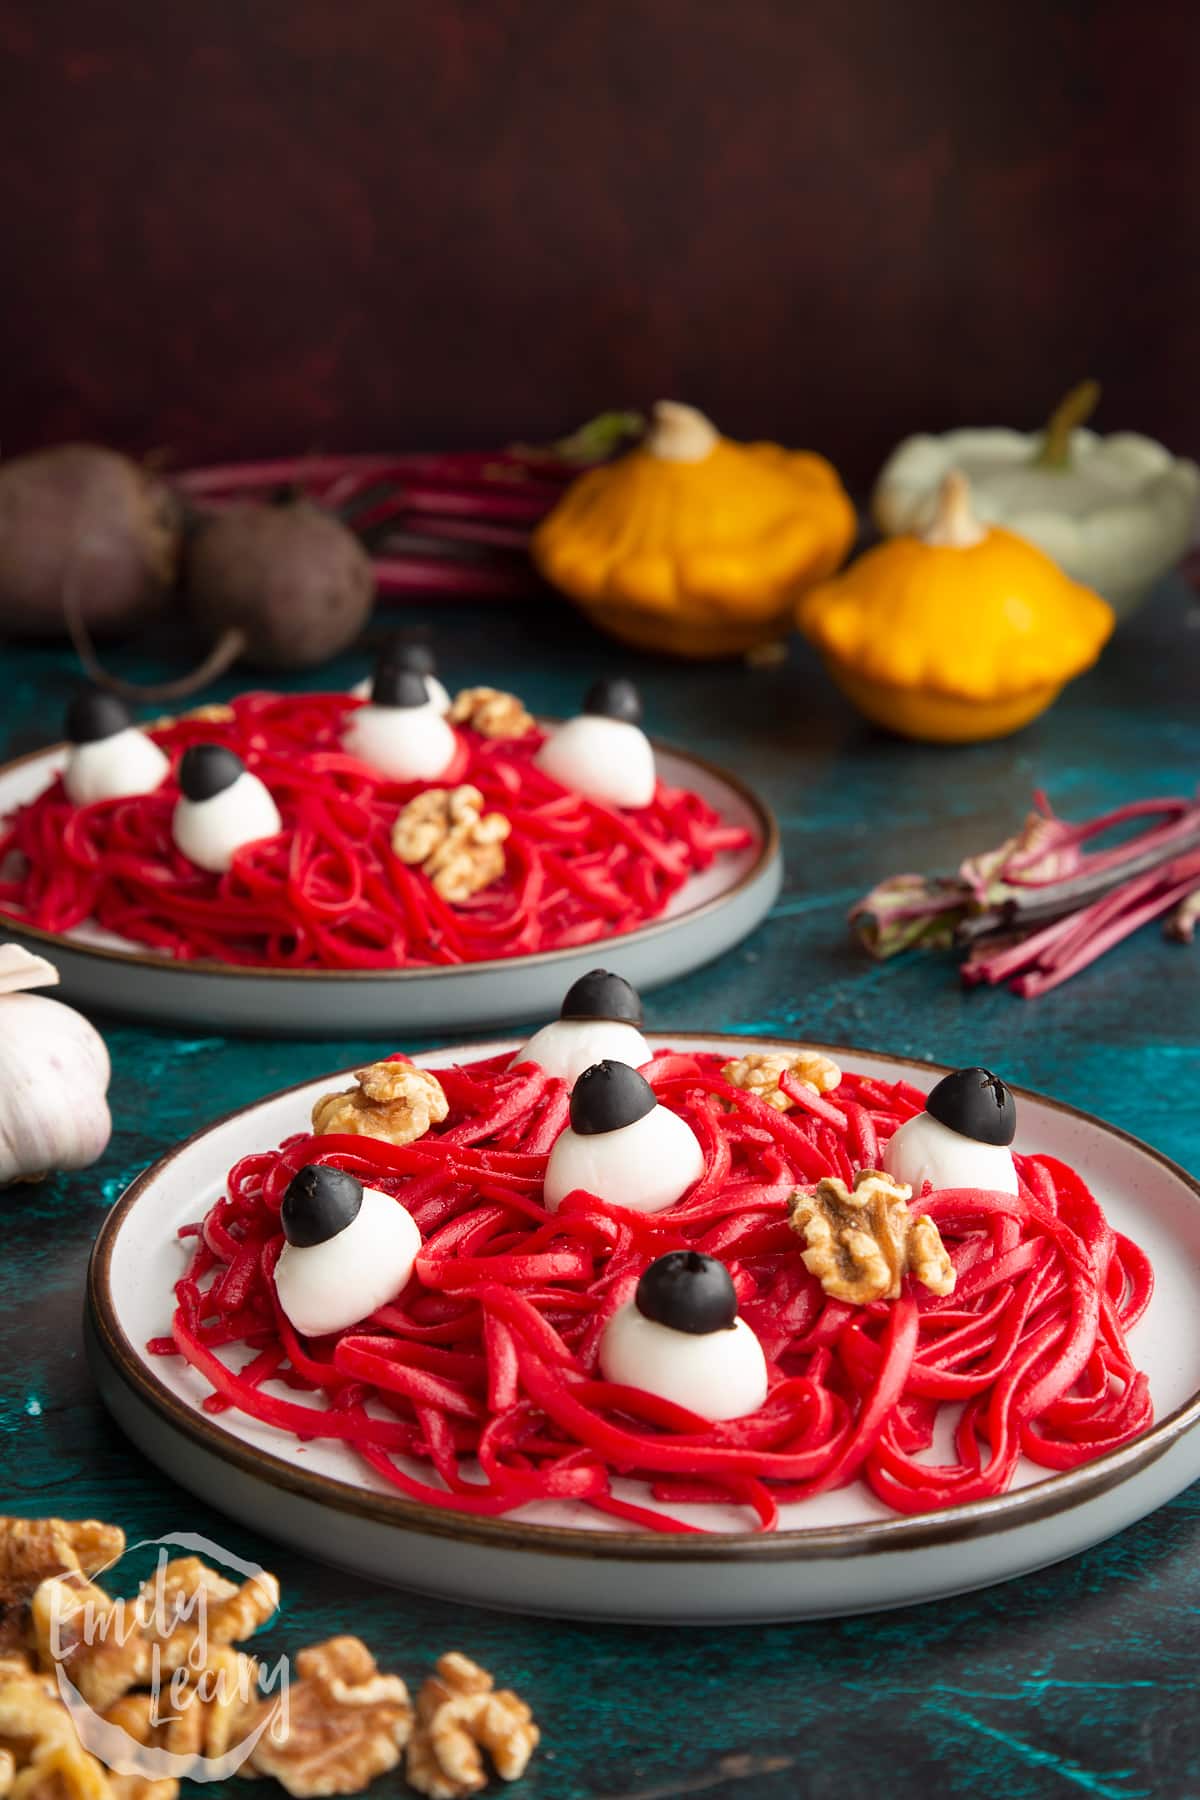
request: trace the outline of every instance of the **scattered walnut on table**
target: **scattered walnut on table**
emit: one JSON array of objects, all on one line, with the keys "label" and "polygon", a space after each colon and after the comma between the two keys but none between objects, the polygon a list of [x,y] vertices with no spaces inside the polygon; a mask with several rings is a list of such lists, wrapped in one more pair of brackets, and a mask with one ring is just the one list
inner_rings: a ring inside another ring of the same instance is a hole
[{"label": "scattered walnut on table", "polygon": [[347,1134],[368,1136],[398,1145],[414,1142],[448,1115],[449,1106],[444,1092],[435,1075],[403,1060],[377,1062],[356,1072],[357,1087],[323,1095],[313,1104],[312,1127],[315,1135]]},{"label": "scattered walnut on table", "polygon": [[28,1519],[5,1516],[0,1517],[0,1605],[27,1601],[41,1581],[49,1576],[73,1572],[91,1576],[119,1559],[125,1548],[125,1534],[118,1528],[94,1520]]},{"label": "scattered walnut on table", "polygon": [[[0,1800],[178,1800],[179,1784],[173,1777],[114,1772],[83,1747],[59,1690],[54,1667],[64,1657],[73,1683],[90,1706],[137,1744],[188,1759],[214,1759],[250,1749],[239,1774],[272,1777],[297,1800],[361,1793],[375,1777],[397,1768],[407,1746],[409,1783],[432,1800],[473,1794],[486,1785],[485,1754],[502,1780],[521,1777],[540,1736],[529,1709],[511,1690],[495,1690],[491,1675],[457,1652],[443,1656],[421,1690],[415,1717],[404,1680],[381,1672],[370,1650],[357,1638],[343,1635],[306,1648],[295,1657],[286,1696],[262,1689],[258,1662],[235,1643],[258,1630],[279,1604],[278,1582],[266,1572],[239,1585],[192,1556],[169,1561],[125,1604],[112,1598],[87,1577],[124,1549],[123,1535],[93,1522],[0,1521],[1,1565],[13,1590],[42,1575],[28,1603],[28,1647],[0,1649]],[[379,1090],[412,1065],[383,1064],[362,1073]],[[170,1673],[170,1700],[157,1683]]]},{"label": "scattered walnut on table", "polygon": [[168,1561],[160,1573],[142,1584],[135,1605],[144,1638],[158,1647],[158,1665],[163,1672],[170,1673],[188,1663],[199,1637],[206,1646],[221,1647],[242,1642],[273,1617],[279,1606],[279,1585],[276,1577],[264,1571],[239,1585],[225,1578],[193,1556]]},{"label": "scattered walnut on table", "polygon": [[793,1054],[752,1052],[723,1065],[722,1074],[733,1085],[753,1093],[777,1110],[786,1112],[796,1104],[780,1089],[779,1083],[783,1075],[790,1071],[796,1078],[819,1094],[829,1093],[838,1087],[842,1079],[840,1067],[828,1057],[814,1050],[802,1049]]},{"label": "scattered walnut on table", "polygon": [[512,738],[524,736],[535,728],[535,722],[518,696],[487,686],[462,689],[453,700],[450,713],[451,722],[466,725],[488,738]]},{"label": "scattered walnut on table", "polygon": [[399,860],[410,866],[419,864],[439,894],[451,904],[460,902],[503,876],[505,865],[504,843],[511,833],[511,823],[501,812],[482,813],[483,797],[478,788],[465,784],[454,789],[431,788],[414,797],[400,813],[393,828],[392,847]]},{"label": "scattered walnut on table", "polygon": [[[299,1681],[293,1680],[289,1692],[286,1736],[278,1743],[268,1728],[239,1772],[246,1776],[271,1775],[296,1798],[359,1793],[378,1775],[396,1767],[411,1733],[413,1715],[406,1685],[399,1676],[380,1674],[374,1657],[358,1638],[343,1635],[302,1650],[295,1660]],[[275,1705],[270,1697],[260,1704]]]},{"label": "scattered walnut on table", "polygon": [[[0,1744],[6,1780],[1,1790],[10,1800],[118,1800],[111,1778],[97,1759],[83,1748],[52,1676],[37,1672],[21,1658],[0,1658]],[[172,1781],[156,1800],[171,1800],[178,1787]],[[136,1800],[132,1791],[125,1790],[119,1800]]]},{"label": "scattered walnut on table", "polygon": [[944,1296],[954,1290],[955,1273],[935,1223],[927,1214],[913,1220],[907,1205],[912,1189],[879,1172],[866,1169],[858,1174],[853,1191],[838,1177],[823,1178],[812,1191],[798,1191],[792,1200],[791,1225],[807,1242],[802,1259],[830,1296],[856,1305],[899,1296],[903,1276],[909,1272],[932,1292]]},{"label": "scattered walnut on table", "polygon": [[129,1610],[102,1589],[71,1574],[46,1578],[38,1587],[31,1602],[32,1637],[41,1667],[51,1670],[60,1661],[86,1704],[102,1714],[131,1688],[151,1677],[151,1649],[148,1640],[129,1618]]},{"label": "scattered walnut on table", "polygon": [[486,1786],[487,1777],[482,1753],[486,1751],[499,1777],[510,1782],[522,1777],[541,1735],[528,1706],[511,1689],[496,1690],[491,1675],[458,1652],[449,1652],[437,1661],[436,1674],[426,1679],[418,1695],[416,1724],[408,1745],[406,1772],[408,1783],[429,1800],[461,1800]]}]

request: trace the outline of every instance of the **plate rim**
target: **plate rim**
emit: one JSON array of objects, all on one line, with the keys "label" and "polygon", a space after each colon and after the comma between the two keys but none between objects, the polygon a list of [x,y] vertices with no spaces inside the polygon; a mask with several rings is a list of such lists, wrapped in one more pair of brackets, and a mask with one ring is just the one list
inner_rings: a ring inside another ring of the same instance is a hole
[{"label": "plate rim", "polygon": [[[321,1082],[353,1074],[349,1068],[306,1078],[224,1113],[166,1151],[129,1184],[102,1220],[88,1261],[85,1302],[88,1320],[112,1370],[162,1421],[211,1454],[292,1497],[329,1507],[338,1514],[495,1549],[598,1560],[712,1564],[744,1561],[818,1561],[941,1547],[1036,1523],[1106,1493],[1157,1460],[1200,1421],[1200,1389],[1139,1438],[1073,1470],[1053,1472],[1037,1482],[1008,1493],[938,1511],[853,1524],[757,1533],[671,1534],[621,1529],[603,1531],[436,1510],[398,1494],[372,1494],[334,1477],[300,1469],[271,1452],[235,1439],[179,1398],[145,1366],[119,1320],[111,1292],[110,1267],[117,1236],[141,1194],[180,1156],[214,1131],[251,1111]],[[1133,1134],[1075,1106],[1030,1089],[1014,1087],[1014,1096],[1044,1105],[1125,1142],[1182,1183],[1200,1204],[1200,1179]],[[945,1075],[948,1065],[857,1046],[805,1042],[805,1046],[850,1062],[856,1056],[932,1076]],[[719,1042],[746,1047],[797,1044],[796,1040],[732,1033],[670,1032],[671,1047]],[[479,1057],[519,1046],[521,1039],[501,1039],[417,1053],[414,1059],[464,1049]],[[651,1032],[652,1040],[668,1042],[668,1034]]]},{"label": "plate rim", "polygon": [[[0,910],[0,931],[12,931],[50,949],[163,973],[255,980],[378,981],[431,980],[530,967],[579,954],[579,945],[513,956],[459,964],[422,965],[400,968],[282,968],[266,965],[226,963],[217,959],[176,959],[139,949],[127,950],[93,944],[28,923]],[[596,941],[596,947],[645,941],[670,931],[684,921],[691,923],[730,903],[769,871],[782,855],[782,835],[773,807],[739,775],[703,756],[654,737],[651,747],[699,768],[729,786],[753,815],[760,833],[759,851],[751,865],[730,888],[671,918],[660,916],[631,931]],[[24,766],[69,750],[64,740],[0,763],[0,781]]]}]

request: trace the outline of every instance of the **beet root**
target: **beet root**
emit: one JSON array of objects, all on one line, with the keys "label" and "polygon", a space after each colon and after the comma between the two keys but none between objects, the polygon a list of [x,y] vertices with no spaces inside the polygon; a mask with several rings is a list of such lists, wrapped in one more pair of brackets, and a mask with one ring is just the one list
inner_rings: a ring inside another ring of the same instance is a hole
[{"label": "beet root", "polygon": [[370,560],[357,538],[333,516],[301,500],[278,505],[237,508],[202,525],[189,548],[184,576],[191,616],[210,638],[235,629],[243,634],[245,659],[267,669],[303,668],[321,664],[356,640],[370,614],[374,596],[374,578]]},{"label": "beet root", "polygon": [[21,456],[0,465],[0,634],[15,636],[50,635],[65,629],[65,609],[70,602],[94,634],[104,636],[134,629],[158,609],[175,579],[181,550],[181,517],[178,502],[164,483],[116,451],[84,444],[70,444]]},{"label": "beet root", "polygon": [[188,616],[211,648],[201,664],[177,681],[142,687],[115,679],[92,657],[86,631],[74,633],[82,660],[93,679],[131,698],[172,699],[193,693],[243,658],[269,671],[317,666],[348,647],[359,635],[370,614],[374,597],[373,565],[356,537],[334,517],[302,500],[276,505],[241,506],[213,517],[197,527],[186,551],[184,577]]}]

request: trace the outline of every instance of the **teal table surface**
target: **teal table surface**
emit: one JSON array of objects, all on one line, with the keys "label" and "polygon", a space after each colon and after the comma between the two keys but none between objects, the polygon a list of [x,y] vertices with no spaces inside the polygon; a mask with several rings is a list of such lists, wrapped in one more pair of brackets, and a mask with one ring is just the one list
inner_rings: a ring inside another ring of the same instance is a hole
[{"label": "teal table surface", "polygon": [[[192,1499],[131,1449],[100,1408],[82,1355],[80,1317],[85,1261],[100,1218],[128,1181],[165,1148],[233,1105],[400,1044],[170,1035],[100,1018],[114,1061],[112,1145],[95,1170],[6,1192],[0,1276],[0,1510],[111,1518],[137,1538],[194,1530],[278,1572],[285,1606],[269,1643],[293,1648],[336,1630],[354,1630],[413,1683],[441,1650],[461,1647],[528,1698],[544,1728],[544,1746],[518,1793],[532,1800],[667,1800],[667,1796],[755,1797],[898,1795],[1151,1797],[1200,1794],[1194,1670],[1200,1653],[1200,1499],[1194,1491],[1093,1552],[1005,1587],[904,1612],[766,1629],[674,1630],[551,1623],[448,1606],[362,1581],[288,1553]],[[961,1064],[979,1062],[1131,1130],[1186,1166],[1200,1169],[1200,958],[1148,929],[1061,991],[1029,1004],[1000,991],[963,993],[946,957],[872,964],[847,940],[845,909],[875,878],[904,868],[952,868],[965,852],[998,844],[1019,822],[1038,785],[1066,815],[1086,815],[1132,797],[1190,791],[1200,773],[1200,620],[1181,584],[1167,587],[1044,719],[1010,741],[956,750],[900,745],[860,723],[799,644],[779,667],[687,666],[626,656],[556,608],[446,610],[435,615],[444,675],[450,684],[484,681],[516,689],[536,711],[565,712],[595,675],[629,669],[643,685],[652,730],[726,764],[757,785],[781,817],[787,864],[785,891],[765,925],[724,960],[648,997],[649,1026],[813,1037]],[[73,661],[60,648],[5,647],[1,748],[7,757],[51,740],[71,685]],[[153,645],[120,654],[123,673],[160,676],[169,667]],[[345,685],[366,666],[349,656],[303,686]],[[402,1793],[398,1775],[372,1791]]]}]

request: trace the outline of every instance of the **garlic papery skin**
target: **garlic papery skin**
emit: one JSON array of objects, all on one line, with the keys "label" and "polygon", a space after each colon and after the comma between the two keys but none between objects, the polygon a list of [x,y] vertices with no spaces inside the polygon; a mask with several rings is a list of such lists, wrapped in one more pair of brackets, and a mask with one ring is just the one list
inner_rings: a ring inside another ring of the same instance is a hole
[{"label": "garlic papery skin", "polygon": [[20,989],[58,982],[57,970],[13,944],[0,947],[0,1186],[38,1178],[54,1171],[80,1169],[96,1161],[109,1143],[112,1127],[106,1096],[112,1068],[104,1041],[87,1020],[61,1002]]},{"label": "garlic papery skin", "polygon": [[652,422],[644,440],[644,448],[658,460],[694,463],[704,461],[719,443],[719,433],[710,420],[697,409],[679,402],[663,400],[656,403],[652,410]]}]

